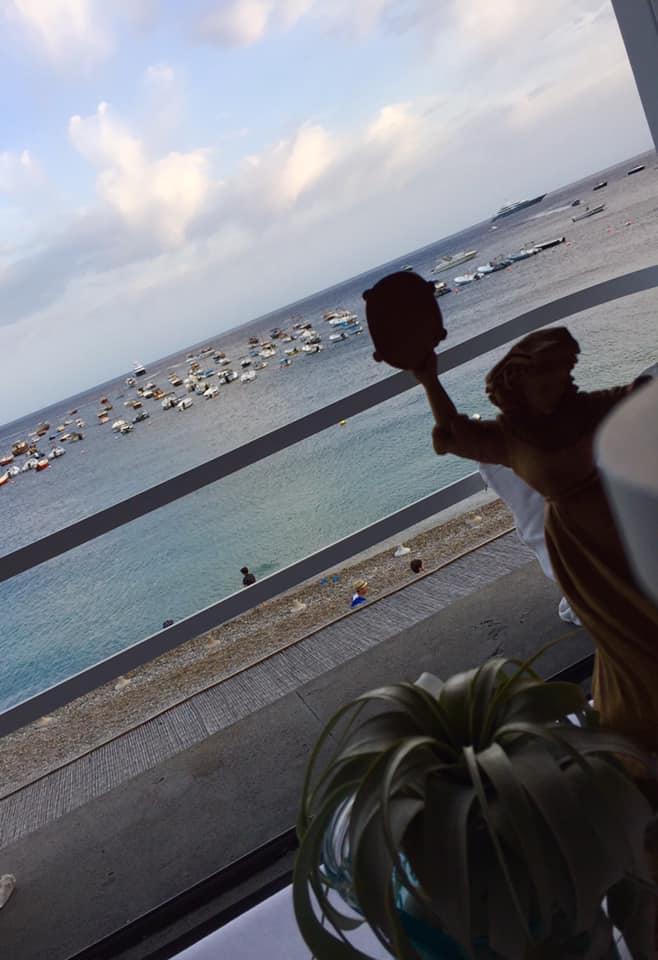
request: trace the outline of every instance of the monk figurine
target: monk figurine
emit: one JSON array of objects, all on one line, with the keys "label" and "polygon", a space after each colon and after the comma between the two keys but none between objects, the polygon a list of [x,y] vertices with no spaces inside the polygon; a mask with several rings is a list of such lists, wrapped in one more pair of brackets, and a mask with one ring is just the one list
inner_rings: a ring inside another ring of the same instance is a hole
[{"label": "monk figurine", "polygon": [[[545,534],[552,567],[566,597],[596,644],[593,695],[602,723],[628,735],[653,753],[658,752],[658,609],[640,590],[633,579],[593,458],[593,437],[602,420],[639,383],[591,392],[580,391],[571,377],[580,348],[566,327],[542,329],[522,338],[490,372],[485,380],[488,397],[501,413],[493,420],[473,420],[458,411],[438,380],[435,347],[445,335],[438,305],[425,299],[426,280],[407,272],[386,277],[365,294],[367,317],[378,359],[412,370],[425,390],[435,421],[432,435],[434,450],[440,455],[451,453],[474,461],[506,465],[546,499]],[[401,302],[413,284],[416,296]]]}]

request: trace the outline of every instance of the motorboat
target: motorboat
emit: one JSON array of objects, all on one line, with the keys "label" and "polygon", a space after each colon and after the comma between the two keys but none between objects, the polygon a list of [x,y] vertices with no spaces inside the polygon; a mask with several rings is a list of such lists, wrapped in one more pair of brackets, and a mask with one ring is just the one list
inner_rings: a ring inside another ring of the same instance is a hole
[{"label": "motorboat", "polygon": [[98,417],[99,425],[103,425],[110,421],[109,420],[109,415],[107,414],[99,414]]},{"label": "motorboat", "polygon": [[349,338],[345,330],[338,333],[334,333],[329,335],[329,342],[339,342],[347,340]]},{"label": "motorboat", "polygon": [[177,375],[171,375],[168,379],[172,386],[177,387],[183,385],[183,380]]},{"label": "motorboat", "polygon": [[238,379],[239,375],[236,370],[230,369],[229,370],[221,371],[216,375],[220,381],[220,383],[225,385],[229,383],[233,382]]},{"label": "motorboat", "polygon": [[320,352],[323,348],[320,343],[305,343],[302,347],[302,351],[308,355],[313,354]]},{"label": "motorboat", "polygon": [[12,463],[14,459],[14,454],[11,454],[0,457],[0,466],[6,466]]},{"label": "motorboat", "polygon": [[501,218],[509,216],[533,205],[540,203],[547,194],[543,194],[531,199],[513,202],[506,202],[499,210],[492,219],[492,223]]},{"label": "motorboat", "polygon": [[161,402],[161,406],[163,410],[169,409],[174,407],[180,402],[180,398],[173,395],[169,395],[164,398]]},{"label": "motorboat", "polygon": [[43,458],[38,460],[35,470],[39,472],[47,468],[50,464],[48,458]]},{"label": "motorboat", "polygon": [[135,361],[133,365],[133,373],[134,377],[138,377],[142,376],[146,374],[146,370],[143,364],[139,361]]},{"label": "motorboat", "polygon": [[10,476],[8,472],[6,472],[1,475],[0,476],[0,486],[3,486],[9,482]]},{"label": "motorboat", "polygon": [[36,458],[29,458],[24,464],[22,468],[22,472],[27,472],[31,470],[36,470],[37,466],[39,462]]},{"label": "motorboat", "polygon": [[645,168],[645,164],[639,164],[627,171],[627,176],[629,176],[640,172],[644,170]]},{"label": "motorboat", "polygon": [[111,429],[115,432],[123,434],[131,432],[133,428],[132,425],[123,419],[118,419],[112,423]]},{"label": "motorboat", "polygon": [[451,288],[447,285],[445,281],[435,281],[434,284],[434,294],[437,298],[445,295],[451,292]]},{"label": "motorboat", "polygon": [[403,265],[400,269],[402,271],[408,272],[412,272],[414,269],[413,265],[407,264]]},{"label": "motorboat", "polygon": [[206,389],[203,395],[206,399],[210,399],[216,397],[219,391],[219,389],[216,385],[212,385]]},{"label": "motorboat", "polygon": [[[35,431],[38,437],[40,437],[46,434],[50,428],[50,423],[43,421],[38,424]],[[69,423],[72,421],[68,421]]]},{"label": "motorboat", "polygon": [[453,255],[443,255],[431,270],[431,273],[437,273],[451,268],[474,258],[477,254],[478,250],[471,250],[467,251],[462,251]]},{"label": "motorboat", "polygon": [[256,378],[256,373],[252,368],[251,370],[247,370],[241,374],[240,379],[241,383],[246,383],[254,381]]},{"label": "motorboat", "polygon": [[55,459],[60,457],[66,453],[66,451],[63,447],[57,446],[52,448],[48,455],[50,459]]},{"label": "motorboat", "polygon": [[600,204],[593,207],[586,206],[583,212],[571,218],[572,222],[576,222],[581,221],[594,215],[604,211],[606,208],[606,204]]},{"label": "motorboat", "polygon": [[84,434],[80,432],[71,432],[73,433],[63,435],[59,438],[63,442],[69,441],[70,442],[77,442],[84,439]]},{"label": "motorboat", "polygon": [[526,259],[533,256],[539,252],[538,248],[534,247],[529,247],[515,253],[508,255],[507,259],[512,263],[518,262]]},{"label": "motorboat", "polygon": [[550,240],[537,243],[535,246],[540,252],[551,248],[566,242],[566,236],[561,236]]},{"label": "motorboat", "polygon": [[12,464],[6,472],[9,478],[13,478],[17,476],[21,473],[21,468],[16,464]]},{"label": "motorboat", "polygon": [[135,424],[144,421],[150,417],[149,411],[142,410],[134,417],[132,423]]},{"label": "motorboat", "polygon": [[14,456],[18,456],[27,453],[28,449],[28,445],[26,441],[22,440],[21,441],[17,441],[12,444],[12,452]]},{"label": "motorboat", "polygon": [[459,286],[464,286],[469,284],[481,278],[478,273],[472,273],[470,274],[466,274],[454,277],[454,283]]},{"label": "motorboat", "polygon": [[240,360],[240,367],[244,369],[245,369],[251,366],[252,361],[249,357],[245,357]]},{"label": "motorboat", "polygon": [[183,411],[190,408],[193,404],[193,400],[189,397],[185,397],[178,402],[176,406],[176,409]]},{"label": "motorboat", "polygon": [[80,429],[84,428],[85,424],[85,421],[81,418],[77,418],[76,421],[76,426]]},{"label": "motorboat", "polygon": [[132,376],[128,376],[125,381],[125,385],[126,385],[130,387],[134,386],[136,382],[135,378]]},{"label": "motorboat", "polygon": [[606,187],[607,187],[607,180],[602,180],[597,183],[592,189],[595,191],[602,189]]}]

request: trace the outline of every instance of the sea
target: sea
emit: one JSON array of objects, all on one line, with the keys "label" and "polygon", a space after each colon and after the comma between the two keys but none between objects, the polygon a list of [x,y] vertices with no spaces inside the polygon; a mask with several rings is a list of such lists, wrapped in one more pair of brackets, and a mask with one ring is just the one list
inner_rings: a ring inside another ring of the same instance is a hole
[{"label": "sea", "polygon": [[[194,395],[190,410],[162,409],[160,400],[143,401],[151,416],[124,436],[111,431],[112,419],[134,415],[123,403],[136,394],[125,382],[133,357],[120,377],[0,428],[0,457],[45,419],[53,430],[67,419],[84,419],[83,441],[65,444],[66,453],[42,472],[28,471],[0,488],[0,556],[18,548],[394,373],[374,360],[364,317],[363,291],[383,275],[408,264],[423,276],[451,281],[496,256],[564,235],[566,242],[440,298],[450,346],[543,303],[598,282],[655,263],[658,244],[658,162],[652,151],[548,194],[542,202],[496,222],[484,221],[291,305],[148,365],[145,380],[169,390],[168,372],[187,373],[186,356],[207,345],[226,353],[237,370],[250,336],[267,337],[271,329],[309,320],[322,338],[322,352],[295,356],[290,367],[279,368],[284,344],[252,383],[223,384],[214,400]],[[0,585],[0,710],[6,709],[159,630],[166,619],[178,620],[242,588],[240,568],[246,564],[260,579],[473,471],[473,464],[454,457],[437,458],[431,450],[431,419],[420,387],[319,434],[200,491]],[[582,346],[576,380],[587,389],[627,382],[658,357],[658,292],[650,291],[578,315],[568,323]],[[500,349],[446,374],[444,384],[462,412],[484,416],[491,412],[484,390],[484,375],[505,350]],[[364,333],[333,344],[323,312],[337,308],[354,311],[364,322]],[[440,256],[474,248],[478,257],[445,273],[430,274]],[[605,203],[605,211],[575,224],[572,216],[597,203]],[[97,414],[103,395],[113,404],[109,423],[99,426]],[[629,177],[626,171],[640,162],[646,169]],[[593,185],[603,178],[608,186],[593,193]],[[39,448],[47,452],[51,445],[46,435]],[[217,367],[210,358],[202,366]]]}]

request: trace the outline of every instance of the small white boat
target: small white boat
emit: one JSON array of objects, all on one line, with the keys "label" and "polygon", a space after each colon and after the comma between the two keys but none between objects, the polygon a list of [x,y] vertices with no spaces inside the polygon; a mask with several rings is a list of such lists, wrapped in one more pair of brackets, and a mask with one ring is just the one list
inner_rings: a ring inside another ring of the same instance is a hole
[{"label": "small white boat", "polygon": [[240,377],[240,381],[243,383],[253,382],[256,378],[256,372],[253,370],[246,370]]},{"label": "small white boat", "polygon": [[65,454],[66,450],[62,447],[57,446],[52,448],[48,455],[50,459],[58,458]]},{"label": "small white boat", "polygon": [[134,386],[136,382],[135,378],[131,376],[130,376],[125,380],[125,384],[130,387]]},{"label": "small white boat", "polygon": [[584,211],[576,216],[572,217],[572,222],[576,222],[581,221],[594,215],[604,211],[607,206],[604,204],[599,204],[593,207],[587,206]]},{"label": "small white boat", "polygon": [[10,479],[17,476],[21,473],[21,468],[16,464],[11,464],[13,465],[9,466],[6,472]]},{"label": "small white boat", "polygon": [[307,343],[302,346],[302,351],[308,355],[313,354],[320,352],[323,348],[320,343]]},{"label": "small white boat", "polygon": [[193,404],[193,400],[189,397],[185,397],[177,403],[176,408],[182,411],[190,408]]},{"label": "small white boat", "polygon": [[220,389],[214,385],[207,388],[203,394],[204,398],[210,399],[216,397]]},{"label": "small white boat", "polygon": [[113,422],[111,426],[112,431],[121,433],[126,432],[125,429],[127,427],[132,429],[132,426],[125,420],[120,418]]},{"label": "small white boat", "polygon": [[24,464],[22,468],[22,472],[27,472],[30,470],[36,470],[39,461],[33,458],[29,458]]},{"label": "small white boat", "polygon": [[250,367],[252,362],[250,358],[246,357],[240,360],[240,367],[244,369]]},{"label": "small white boat", "polygon": [[161,402],[161,406],[163,410],[169,409],[174,407],[180,402],[178,397],[171,395],[165,397]]},{"label": "small white boat", "polygon": [[147,372],[144,366],[140,361],[135,361],[133,365],[133,373],[135,377],[143,376]]},{"label": "small white boat", "polygon": [[330,334],[329,339],[330,342],[338,342],[342,341],[347,340],[347,334],[344,330],[339,333]]},{"label": "small white boat", "polygon": [[459,286],[463,286],[471,283],[479,279],[480,275],[477,273],[473,273],[471,274],[467,274],[455,277],[453,282]]}]

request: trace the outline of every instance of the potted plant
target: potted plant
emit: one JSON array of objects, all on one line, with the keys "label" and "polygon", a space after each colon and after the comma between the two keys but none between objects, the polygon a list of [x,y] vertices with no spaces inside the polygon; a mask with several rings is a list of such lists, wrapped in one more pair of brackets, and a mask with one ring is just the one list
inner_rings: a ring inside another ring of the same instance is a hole
[{"label": "potted plant", "polygon": [[297,827],[300,843],[293,879],[294,908],[300,932],[317,960],[369,960],[349,941],[350,931],[365,922],[391,955],[402,960],[459,960],[463,958],[518,960],[615,957],[612,924],[622,931],[633,959],[654,957],[654,895],[645,846],[653,811],[624,764],[644,765],[646,758],[627,738],[600,727],[579,685],[541,680],[528,663],[498,658],[443,682],[425,673],[416,684],[400,683],[366,693],[340,709],[327,724],[310,758]]}]

